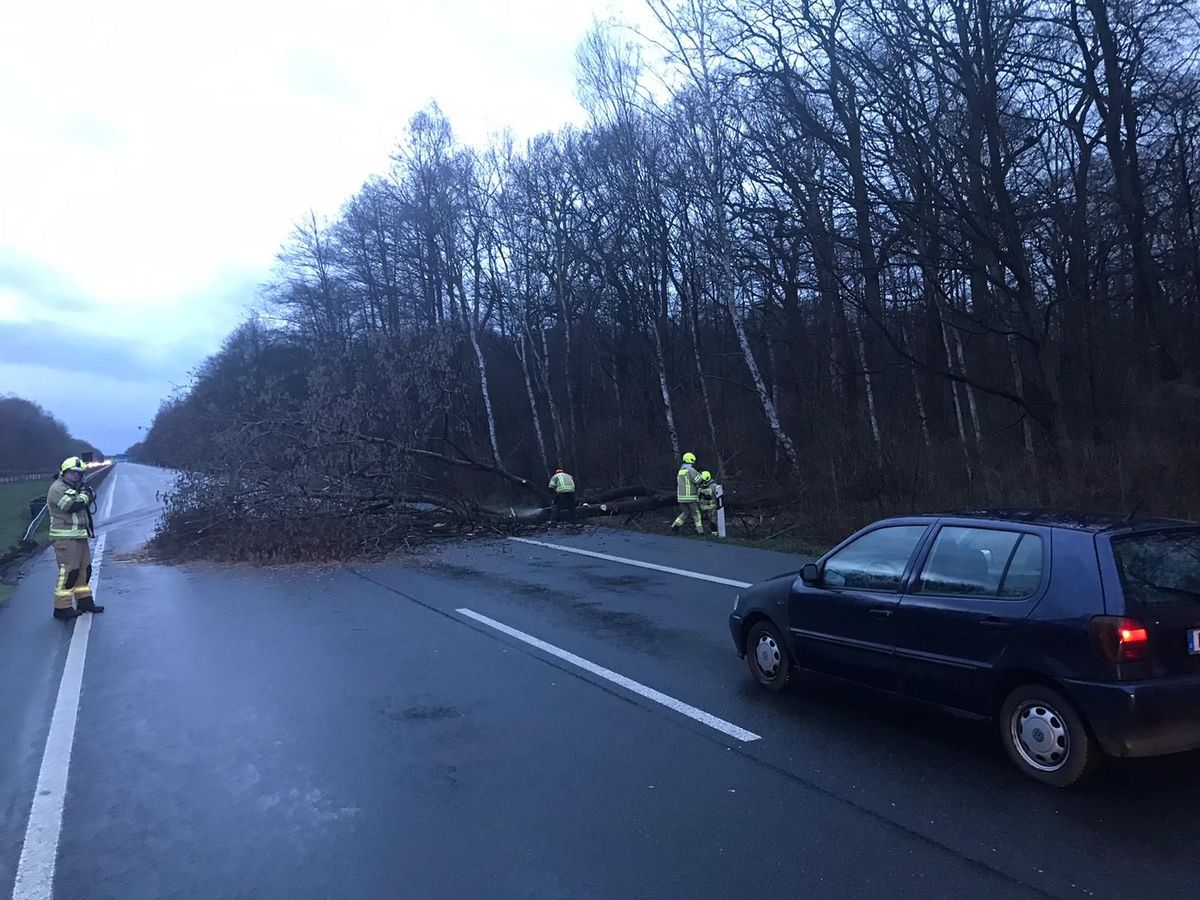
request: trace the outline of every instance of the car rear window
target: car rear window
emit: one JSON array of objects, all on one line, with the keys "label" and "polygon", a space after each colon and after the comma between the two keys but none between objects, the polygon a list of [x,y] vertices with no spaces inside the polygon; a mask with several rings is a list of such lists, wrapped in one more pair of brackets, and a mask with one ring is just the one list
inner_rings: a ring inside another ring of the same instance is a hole
[{"label": "car rear window", "polygon": [[1200,529],[1176,529],[1130,535],[1114,538],[1111,543],[1127,606],[1133,609],[1149,609],[1200,604]]}]

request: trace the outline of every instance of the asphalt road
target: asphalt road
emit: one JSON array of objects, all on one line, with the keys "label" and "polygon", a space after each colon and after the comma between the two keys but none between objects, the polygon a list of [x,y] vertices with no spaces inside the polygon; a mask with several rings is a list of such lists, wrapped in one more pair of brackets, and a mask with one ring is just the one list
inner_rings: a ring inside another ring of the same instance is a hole
[{"label": "asphalt road", "polygon": [[[63,898],[256,897],[566,898],[839,897],[1193,897],[1200,796],[1199,754],[1111,765],[1091,784],[1069,793],[1045,788],[1018,775],[985,728],[884,698],[813,682],[780,697],[758,690],[734,652],[725,626],[734,587],[512,541],[457,544],[416,559],[320,568],[168,567],[141,562],[135,552],[151,533],[170,474],[123,463],[101,493],[113,492],[98,599],[110,610],[92,620],[58,843],[54,896]],[[0,622],[0,897],[14,882],[74,625],[51,620],[52,558],[45,555],[31,566]],[[545,541],[738,581],[752,581],[799,567],[795,558],[729,546],[590,529],[578,534],[547,533]],[[644,695],[657,692],[759,738],[743,741]]]}]

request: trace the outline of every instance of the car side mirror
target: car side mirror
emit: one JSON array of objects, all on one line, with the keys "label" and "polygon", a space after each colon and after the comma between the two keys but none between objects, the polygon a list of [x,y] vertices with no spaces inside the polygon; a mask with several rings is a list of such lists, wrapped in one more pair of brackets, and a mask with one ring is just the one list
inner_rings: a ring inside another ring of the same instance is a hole
[{"label": "car side mirror", "polygon": [[821,575],[819,567],[814,563],[804,564],[800,572],[800,577],[804,584],[809,585],[816,585],[820,583]]}]

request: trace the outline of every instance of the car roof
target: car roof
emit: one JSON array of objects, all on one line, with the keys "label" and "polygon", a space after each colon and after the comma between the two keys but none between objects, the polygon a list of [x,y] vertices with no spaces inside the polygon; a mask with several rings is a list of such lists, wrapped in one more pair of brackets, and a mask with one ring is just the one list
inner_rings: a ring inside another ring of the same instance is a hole
[{"label": "car roof", "polygon": [[1066,529],[1093,533],[1108,532],[1124,532],[1160,529],[1170,527],[1200,527],[1200,523],[1185,520],[1093,511],[1034,508],[977,508],[929,513],[927,517],[983,520],[1000,523],[1014,523]]}]

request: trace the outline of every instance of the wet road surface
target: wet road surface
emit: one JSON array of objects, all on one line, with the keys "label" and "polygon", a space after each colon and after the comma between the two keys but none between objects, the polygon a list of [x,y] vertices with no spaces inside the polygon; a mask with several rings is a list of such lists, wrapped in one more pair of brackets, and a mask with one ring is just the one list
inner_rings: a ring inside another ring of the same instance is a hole
[{"label": "wet road surface", "polygon": [[[809,682],[780,697],[759,690],[733,652],[726,624],[736,587],[532,544],[504,541],[449,545],[418,559],[319,568],[169,567],[139,561],[135,552],[152,531],[170,473],[123,463],[101,492],[112,496],[98,601],[109,605],[90,630],[54,875],[56,897],[458,897],[469,898],[798,897],[1193,897],[1200,789],[1197,754],[1112,765],[1078,791],[1054,791],[1020,777],[985,727],[844,687]],[[30,568],[0,622],[0,896],[7,896],[16,875],[73,627],[50,619],[52,558],[43,554]],[[742,548],[589,529],[579,534],[547,533],[541,541],[747,583],[800,567],[799,559]],[[740,739],[679,710],[685,705],[759,739]]]}]

